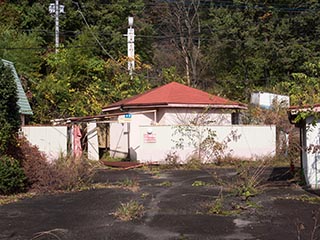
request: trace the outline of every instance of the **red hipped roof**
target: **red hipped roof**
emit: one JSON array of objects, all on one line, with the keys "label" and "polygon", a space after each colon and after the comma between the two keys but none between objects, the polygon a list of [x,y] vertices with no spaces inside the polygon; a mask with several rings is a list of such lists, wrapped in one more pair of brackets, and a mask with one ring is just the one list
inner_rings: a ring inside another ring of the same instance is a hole
[{"label": "red hipped roof", "polygon": [[176,82],[172,82],[170,83],[148,91],[142,94],[134,96],[112,104],[103,109],[103,111],[107,111],[119,107],[126,107],[153,106],[157,106],[161,105],[165,106],[180,105],[191,105],[196,108],[197,104],[200,107],[207,106],[219,108],[231,108],[246,109],[246,105],[241,103],[235,102],[218,96],[212,95],[206,92],[193,88],[184,85]]}]

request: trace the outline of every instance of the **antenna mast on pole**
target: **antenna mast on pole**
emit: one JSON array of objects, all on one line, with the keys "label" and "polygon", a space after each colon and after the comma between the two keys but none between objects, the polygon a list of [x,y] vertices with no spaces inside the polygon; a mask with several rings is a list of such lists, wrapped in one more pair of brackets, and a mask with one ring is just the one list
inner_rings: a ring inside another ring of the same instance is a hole
[{"label": "antenna mast on pole", "polygon": [[55,0],[55,3],[50,3],[49,8],[49,13],[55,15],[55,52],[58,53],[59,49],[59,17],[60,13],[64,13],[64,5],[60,5],[59,2],[59,0]]},{"label": "antenna mast on pole", "polygon": [[134,57],[135,53],[134,48],[134,30],[132,26],[133,26],[133,17],[128,17],[129,29],[128,27],[127,35],[128,53],[128,69],[130,77],[132,78],[133,71],[135,68],[135,61]]}]

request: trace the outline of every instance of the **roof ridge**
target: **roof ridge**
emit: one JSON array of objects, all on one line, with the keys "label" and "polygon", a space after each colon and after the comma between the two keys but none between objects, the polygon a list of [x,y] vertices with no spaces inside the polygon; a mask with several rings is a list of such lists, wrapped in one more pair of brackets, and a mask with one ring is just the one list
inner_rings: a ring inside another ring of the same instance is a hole
[{"label": "roof ridge", "polygon": [[173,90],[173,85],[175,85],[175,83],[178,85],[180,85],[176,82],[169,82],[171,83],[169,83],[165,85],[162,86],[164,87],[165,86],[169,86],[170,84],[170,87],[167,93],[166,92],[166,97],[169,98],[170,97]]}]

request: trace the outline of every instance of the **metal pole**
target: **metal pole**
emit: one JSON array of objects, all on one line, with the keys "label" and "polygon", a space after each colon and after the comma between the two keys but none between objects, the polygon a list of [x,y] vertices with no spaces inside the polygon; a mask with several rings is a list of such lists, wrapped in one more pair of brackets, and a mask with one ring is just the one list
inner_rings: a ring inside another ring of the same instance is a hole
[{"label": "metal pole", "polygon": [[58,53],[59,49],[59,12],[60,14],[59,0],[56,0],[55,3],[55,52]]},{"label": "metal pole", "polygon": [[129,17],[128,19],[129,27],[127,33],[128,52],[128,69],[130,77],[132,78],[133,71],[135,68],[135,62],[134,57],[135,53],[134,48],[134,29],[132,28],[133,24],[133,17]]}]

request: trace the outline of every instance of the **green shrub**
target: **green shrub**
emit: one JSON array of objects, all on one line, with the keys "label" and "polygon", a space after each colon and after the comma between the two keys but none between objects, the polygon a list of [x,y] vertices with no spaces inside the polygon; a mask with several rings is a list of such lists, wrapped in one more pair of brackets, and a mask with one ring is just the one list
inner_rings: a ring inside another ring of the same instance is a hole
[{"label": "green shrub", "polygon": [[0,59],[0,126],[1,124],[0,133],[0,154],[6,153],[7,149],[12,142],[15,138],[13,137],[18,130],[20,126],[20,119],[19,108],[18,103],[17,88],[14,77],[10,68],[10,67],[4,65]]},{"label": "green shrub", "polygon": [[25,186],[26,177],[23,170],[20,165],[18,161],[5,155],[4,155],[0,157],[0,194],[10,194],[22,191],[24,190]]}]

